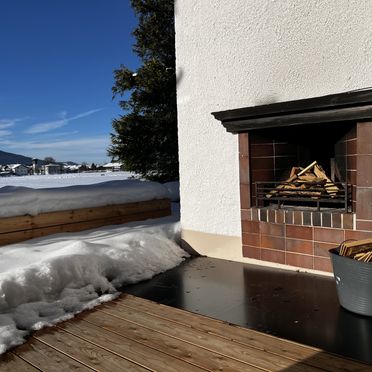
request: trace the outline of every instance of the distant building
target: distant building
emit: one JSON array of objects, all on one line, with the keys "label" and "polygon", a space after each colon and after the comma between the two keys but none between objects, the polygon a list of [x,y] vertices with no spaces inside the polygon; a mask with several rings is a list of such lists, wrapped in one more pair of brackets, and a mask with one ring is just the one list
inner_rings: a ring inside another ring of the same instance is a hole
[{"label": "distant building", "polygon": [[8,167],[11,173],[17,176],[23,176],[28,175],[29,171],[28,167],[21,164],[9,164]]},{"label": "distant building", "polygon": [[111,162],[104,165],[103,164],[103,168],[107,171],[120,171],[122,166],[122,163],[118,162]]},{"label": "distant building", "polygon": [[44,174],[48,175],[61,174],[62,172],[62,165],[60,164],[55,164],[51,163],[43,166],[44,170]]}]

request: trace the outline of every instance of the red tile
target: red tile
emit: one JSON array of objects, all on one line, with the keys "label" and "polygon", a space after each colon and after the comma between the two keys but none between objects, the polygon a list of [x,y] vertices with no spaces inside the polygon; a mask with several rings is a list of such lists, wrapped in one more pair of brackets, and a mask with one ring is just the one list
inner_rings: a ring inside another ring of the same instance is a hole
[{"label": "red tile", "polygon": [[286,237],[289,238],[294,238],[306,240],[312,240],[313,238],[313,227],[288,225],[286,227]]},{"label": "red tile", "polygon": [[345,230],[345,240],[360,240],[372,238],[372,232],[367,232],[355,230]]},{"label": "red tile", "polygon": [[317,256],[329,258],[329,250],[338,246],[338,244],[334,243],[330,243],[314,242],[314,256]]},{"label": "red tile", "polygon": [[261,235],[261,247],[264,248],[268,248],[278,250],[285,250],[285,239],[281,237],[278,237],[266,235]]},{"label": "red tile", "polygon": [[356,220],[356,226],[357,230],[371,231],[372,233],[372,221],[360,220]]},{"label": "red tile", "polygon": [[313,253],[313,242],[309,240],[305,240],[293,239],[287,238],[286,241],[286,251],[294,252],[304,254],[312,255]]},{"label": "red tile", "polygon": [[252,220],[252,210],[250,209],[242,209],[241,212],[241,220],[247,221]]},{"label": "red tile", "polygon": [[[356,170],[357,168],[357,156],[355,155],[348,155],[346,158],[346,165],[348,170]],[[358,161],[358,168],[359,166],[359,159]]]},{"label": "red tile", "polygon": [[274,171],[273,169],[260,170],[252,169],[251,167],[252,171],[252,175],[251,180],[252,178],[252,183],[257,182],[262,182],[273,181],[273,180],[275,176]]},{"label": "red tile", "polygon": [[260,234],[244,233],[242,235],[242,239],[243,245],[248,245],[256,247],[260,247]]},{"label": "red tile", "polygon": [[353,185],[356,185],[357,181],[357,171],[347,171],[347,182]]},{"label": "red tile", "polygon": [[252,208],[252,220],[256,221],[260,220],[259,219],[258,215],[259,216],[258,212],[259,212],[258,208],[254,208],[256,207]]},{"label": "red tile", "polygon": [[372,134],[372,130],[371,123],[366,122],[364,123],[358,123],[357,126],[357,153],[360,154],[372,154],[372,140],[371,142]]},{"label": "red tile", "polygon": [[249,137],[251,145],[256,144],[272,144],[273,142],[273,140],[271,138],[262,136],[255,134],[250,134],[250,137]]},{"label": "red tile", "polygon": [[323,242],[335,243],[339,244],[345,240],[344,231],[345,230],[340,229],[320,228],[315,227],[314,230],[314,241]]},{"label": "red tile", "polygon": [[329,258],[318,257],[314,257],[314,269],[317,270],[328,272],[333,272],[331,261]]},{"label": "red tile", "polygon": [[349,140],[346,142],[347,148],[347,153],[348,155],[352,155],[357,154],[357,140],[355,139],[351,140]]},{"label": "red tile", "polygon": [[275,262],[276,263],[285,264],[285,253],[284,251],[280,251],[267,249],[262,249],[261,252],[261,259],[265,261]]},{"label": "red tile", "polygon": [[293,266],[295,266],[304,268],[313,269],[313,257],[311,256],[293,253],[288,253],[287,251],[286,256],[286,264]]},{"label": "red tile", "polygon": [[257,221],[242,221],[242,231],[246,233],[254,233],[258,234],[260,230],[259,227],[259,222]]},{"label": "red tile", "polygon": [[285,228],[285,226],[280,224],[276,224],[270,223],[261,222],[260,226],[260,230],[261,234],[262,234],[281,237],[284,236]]},{"label": "red tile", "polygon": [[242,155],[248,156],[249,154],[249,137],[248,133],[241,133],[238,135],[239,139],[239,153]]},{"label": "red tile", "polygon": [[256,247],[248,246],[243,245],[243,257],[246,257],[256,259],[261,259],[261,249]]}]

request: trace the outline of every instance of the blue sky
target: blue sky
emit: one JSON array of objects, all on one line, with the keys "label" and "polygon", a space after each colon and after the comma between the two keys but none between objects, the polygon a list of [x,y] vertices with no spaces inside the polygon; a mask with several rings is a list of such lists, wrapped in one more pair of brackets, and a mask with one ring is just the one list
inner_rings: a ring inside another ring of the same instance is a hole
[{"label": "blue sky", "polygon": [[134,40],[131,34],[136,25],[136,19],[128,0],[0,0],[0,150],[41,158],[51,156],[60,161],[92,162],[101,163],[108,161],[106,150],[109,145],[112,119],[119,116],[122,112],[118,105],[118,99],[112,101],[113,70],[122,64],[135,70],[140,63],[132,51]]}]

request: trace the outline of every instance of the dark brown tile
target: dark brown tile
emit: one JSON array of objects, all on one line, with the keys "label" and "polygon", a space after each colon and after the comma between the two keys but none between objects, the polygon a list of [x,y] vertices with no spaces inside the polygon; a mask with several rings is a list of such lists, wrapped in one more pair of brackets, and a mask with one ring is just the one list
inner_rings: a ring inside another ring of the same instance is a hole
[{"label": "dark brown tile", "polygon": [[347,171],[347,182],[353,185],[356,185],[357,181],[357,172],[356,170],[354,171]]},{"label": "dark brown tile", "polygon": [[293,211],[285,211],[285,224],[293,224]]},{"label": "dark brown tile", "polygon": [[282,251],[267,249],[262,249],[261,252],[261,259],[265,261],[273,262],[283,264],[285,264],[285,253],[286,252]]},{"label": "dark brown tile", "polygon": [[353,125],[352,127],[347,134],[346,137],[347,140],[353,139],[357,138],[357,125]]},{"label": "dark brown tile", "polygon": [[358,155],[357,158],[357,186],[366,187],[371,187],[372,185],[372,155]]},{"label": "dark brown tile", "polygon": [[314,230],[314,241],[322,242],[335,243],[339,244],[345,240],[344,234],[344,230],[340,229],[322,228],[315,227]]},{"label": "dark brown tile", "polygon": [[294,252],[304,254],[312,255],[313,253],[313,241],[307,240],[303,240],[286,238],[286,251]]},{"label": "dark brown tile", "polygon": [[288,253],[287,251],[286,256],[286,264],[293,266],[311,269],[313,269],[313,258],[314,257],[305,255],[293,253]]},{"label": "dark brown tile", "polygon": [[372,220],[372,188],[367,188],[357,187],[357,191],[356,212],[356,218],[359,219],[368,220]]},{"label": "dark brown tile", "polygon": [[258,234],[260,232],[259,223],[258,221],[242,221],[242,231],[246,233],[254,233]]},{"label": "dark brown tile", "polygon": [[272,157],[274,154],[274,149],[273,144],[252,144],[250,148],[252,157]]},{"label": "dark brown tile", "polygon": [[312,240],[313,238],[313,229],[312,227],[302,226],[295,226],[287,225],[286,228],[286,237],[289,238],[293,238],[305,240]]},{"label": "dark brown tile", "polygon": [[269,235],[273,236],[284,237],[285,227],[286,226],[278,224],[268,223],[261,222],[260,226],[260,230],[261,234]]},{"label": "dark brown tile", "polygon": [[355,230],[345,230],[345,240],[360,240],[372,238],[372,232],[361,231]]},{"label": "dark brown tile", "polygon": [[355,139],[351,140],[349,140],[346,142],[347,148],[347,155],[353,155],[357,154],[357,140]]},{"label": "dark brown tile", "polygon": [[372,233],[372,221],[360,220],[356,220],[356,226],[357,230],[371,231]]},{"label": "dark brown tile", "polygon": [[[293,144],[285,143],[276,143],[275,146],[275,155],[278,156],[288,156],[296,158],[298,149],[297,145]],[[289,165],[288,163],[287,166]]]},{"label": "dark brown tile", "polygon": [[249,137],[248,133],[241,133],[238,135],[239,141],[239,153],[242,155],[248,156],[249,154]]},{"label": "dark brown tile", "polygon": [[296,165],[297,161],[297,158],[294,156],[281,156],[279,157],[275,156],[275,167],[279,169],[289,169],[287,168],[292,166],[290,165]]},{"label": "dark brown tile", "polygon": [[335,228],[341,228],[341,213],[332,213],[332,227]]},{"label": "dark brown tile", "polygon": [[243,245],[242,250],[243,248],[243,257],[251,258],[256,259],[261,259],[261,249],[256,247],[247,246]]},{"label": "dark brown tile", "polygon": [[260,234],[244,233],[242,235],[242,239],[243,245],[247,245],[256,247],[260,247]]},{"label": "dark brown tile", "polygon": [[279,224],[283,224],[284,223],[284,219],[285,215],[283,210],[277,210],[276,222]]},{"label": "dark brown tile", "polygon": [[328,252],[330,249],[338,247],[338,244],[334,243],[330,243],[314,242],[314,256],[318,256],[325,257],[329,258],[329,254]]},{"label": "dark brown tile", "polygon": [[358,123],[357,126],[357,153],[360,154],[372,154],[372,140],[371,142],[372,134],[372,128],[371,123]]},{"label": "dark brown tile", "polygon": [[250,182],[250,175],[249,164],[249,160],[248,156],[240,155],[239,156],[239,171],[240,183],[247,184],[251,183]]},{"label": "dark brown tile", "polygon": [[343,219],[343,229],[353,229],[353,219],[354,215],[350,213],[348,214],[343,214],[342,221]]},{"label": "dark brown tile", "polygon": [[314,269],[317,270],[328,272],[333,272],[331,261],[329,258],[318,257],[314,257]]},{"label": "dark brown tile", "polygon": [[273,223],[275,223],[276,214],[274,209],[270,209],[269,211],[268,209],[268,222]]},{"label": "dark brown tile", "polygon": [[274,169],[274,164],[273,157],[265,157],[257,158],[251,157],[251,160],[250,164],[252,168],[252,170],[257,170]]},{"label": "dark brown tile", "polygon": [[249,138],[250,140],[251,145],[258,144],[272,144],[273,142],[273,140],[271,138],[259,135],[255,133],[251,133]]},{"label": "dark brown tile", "polygon": [[274,180],[275,174],[273,169],[269,170],[270,169],[264,170],[258,170],[252,169],[251,177],[252,179],[252,183],[257,182],[269,182]]},{"label": "dark brown tile", "polygon": [[293,212],[294,220],[294,224],[297,225],[302,225],[302,211],[295,211]]},{"label": "dark brown tile", "polygon": [[285,250],[285,239],[282,237],[278,237],[266,235],[261,235],[261,247],[263,248],[267,248],[277,250]]},{"label": "dark brown tile", "polygon": [[348,155],[346,159],[346,165],[348,170],[357,170],[357,156],[355,155]]},{"label": "dark brown tile", "polygon": [[240,184],[240,203],[241,209],[247,209],[251,207],[251,198],[250,200],[251,195],[250,185],[248,184]]},{"label": "dark brown tile", "polygon": [[252,220],[252,209],[241,209],[241,220],[244,221],[248,221]]},{"label": "dark brown tile", "polygon": [[331,220],[331,215],[332,214],[328,213],[323,212],[322,215],[322,226],[325,227],[332,227]]}]

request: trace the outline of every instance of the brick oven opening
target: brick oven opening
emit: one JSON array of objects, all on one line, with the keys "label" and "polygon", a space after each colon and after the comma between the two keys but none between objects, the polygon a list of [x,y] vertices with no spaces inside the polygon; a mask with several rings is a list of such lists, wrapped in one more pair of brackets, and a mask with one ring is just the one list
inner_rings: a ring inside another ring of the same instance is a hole
[{"label": "brick oven opening", "polygon": [[249,138],[249,161],[251,200],[251,205],[262,208],[278,208],[304,210],[319,210],[335,211],[339,210],[345,213],[352,212],[352,194],[355,166],[356,138],[356,130],[355,123],[343,122],[337,126],[327,123],[302,126],[300,131],[296,127],[273,128],[251,131]]}]

